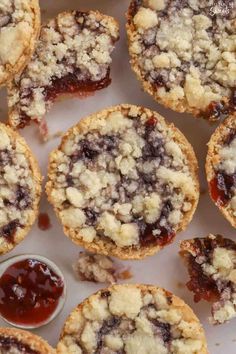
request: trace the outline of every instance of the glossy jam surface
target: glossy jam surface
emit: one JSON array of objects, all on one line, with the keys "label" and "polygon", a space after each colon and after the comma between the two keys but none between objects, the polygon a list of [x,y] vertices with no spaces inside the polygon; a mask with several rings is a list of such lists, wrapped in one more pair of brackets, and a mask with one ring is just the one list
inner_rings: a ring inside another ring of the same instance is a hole
[{"label": "glossy jam surface", "polygon": [[25,259],[27,260],[20,261],[10,266],[3,274],[0,279],[0,313],[5,319],[15,324],[28,325],[37,325],[44,322],[53,314],[57,307],[59,300],[63,293],[64,287],[63,280],[44,263],[35,259]]},{"label": "glossy jam surface", "polygon": [[51,228],[51,222],[48,214],[46,213],[40,213],[38,217],[38,226],[40,230],[45,231]]},{"label": "glossy jam surface", "polygon": [[17,351],[26,354],[39,354],[39,352],[34,350],[30,348],[30,346],[19,341],[15,338],[13,337],[8,337],[0,336],[0,353],[14,353],[14,349],[19,350]]},{"label": "glossy jam surface", "polygon": [[[54,79],[51,86],[45,87],[43,93],[45,99],[48,103],[53,102],[62,95],[75,95],[81,98],[85,97],[94,92],[101,89],[105,88],[110,85],[111,81],[110,76],[110,70],[108,70],[106,76],[102,80],[96,81],[86,80],[88,81],[82,81],[78,80],[76,69],[74,72],[63,77],[59,79]],[[21,111],[20,116],[20,120],[19,128],[23,128],[27,125],[30,124],[31,118]],[[30,92],[27,97],[31,97],[34,93]]]},{"label": "glossy jam surface", "polygon": [[[210,302],[219,300],[221,292],[223,291],[223,282],[218,282],[211,277],[207,275],[203,272],[201,264],[196,261],[196,257],[190,254],[189,253],[187,257],[188,263],[188,271],[190,276],[190,280],[187,284],[188,289],[194,292],[194,301],[198,302],[203,299]],[[216,247],[221,247],[225,248],[229,250],[236,250],[235,244],[231,239],[226,239],[217,234],[216,239],[204,239],[196,238],[194,244],[195,251],[198,257],[204,257],[208,263],[212,262],[211,260],[213,252]]]}]

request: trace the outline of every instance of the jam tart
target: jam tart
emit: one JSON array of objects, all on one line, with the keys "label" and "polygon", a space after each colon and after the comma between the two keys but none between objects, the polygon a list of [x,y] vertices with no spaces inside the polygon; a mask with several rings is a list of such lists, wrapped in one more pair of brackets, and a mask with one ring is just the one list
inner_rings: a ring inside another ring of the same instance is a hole
[{"label": "jam tart", "polygon": [[40,26],[40,12],[38,0],[1,0],[0,3],[0,86],[5,84],[12,80],[16,74],[23,70],[27,63],[30,59],[35,47],[35,44],[39,34]]},{"label": "jam tart", "polygon": [[37,162],[25,141],[20,135],[9,127],[1,123],[0,126],[0,187],[0,254],[6,253],[15,247],[18,243],[22,241],[29,231],[37,216],[41,190],[41,183],[42,179]]},{"label": "jam tart", "polygon": [[236,116],[233,115],[228,117],[221,123],[213,134],[208,144],[208,151],[206,161],[206,172],[210,195],[215,204],[220,210],[225,217],[231,224],[234,227],[236,227]]},{"label": "jam tart", "polygon": [[186,112],[211,120],[216,120],[230,111],[234,111],[236,104],[235,82],[236,78],[235,36],[236,2],[232,0],[225,1],[191,0],[182,1],[178,0],[169,1],[165,0],[132,0],[127,14],[128,20],[127,27],[131,65],[143,87],[158,102],[178,112]]},{"label": "jam tart", "polygon": [[173,241],[176,232],[184,229],[191,220],[197,205],[199,194],[198,176],[197,171],[198,167],[195,155],[191,146],[181,132],[157,113],[145,108],[125,104],[109,108],[85,118],[67,132],[62,138],[60,146],[51,153],[48,172],[48,181],[46,187],[49,200],[54,207],[55,211],[63,226],[65,234],[78,244],[93,252],[125,259],[138,259],[153,254]]},{"label": "jam tart", "polygon": [[179,298],[167,291],[163,289],[148,285],[133,285],[117,285],[102,290],[88,298],[75,309],[70,315],[66,321],[57,348],[57,354],[81,354],[85,352],[89,354],[96,353],[111,353],[118,354],[122,353],[131,354],[137,353],[162,354],[178,354],[182,353],[195,354],[207,354],[207,348],[205,334],[199,321],[191,309]]},{"label": "jam tart", "polygon": [[54,19],[50,20],[46,25],[42,26],[40,35],[34,55],[22,74],[17,77],[9,86],[8,90],[9,118],[10,125],[16,128],[23,128],[32,121],[39,123],[43,135],[47,136],[47,129],[44,117],[54,101],[60,96],[69,95],[75,95],[79,97],[85,96],[108,86],[111,82],[110,75],[111,54],[119,37],[119,28],[117,23],[113,18],[94,11],[85,12],[73,11],[61,13]]}]

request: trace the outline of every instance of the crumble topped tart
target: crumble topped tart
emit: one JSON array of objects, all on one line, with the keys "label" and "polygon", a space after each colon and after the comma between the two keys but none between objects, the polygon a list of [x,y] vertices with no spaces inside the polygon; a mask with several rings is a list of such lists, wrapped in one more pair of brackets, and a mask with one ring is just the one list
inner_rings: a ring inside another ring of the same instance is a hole
[{"label": "crumble topped tart", "polygon": [[113,255],[124,259],[141,258],[154,253],[174,240],[177,231],[184,229],[191,219],[197,205],[199,194],[196,157],[191,146],[181,132],[157,113],[145,108],[129,105],[120,105],[105,110],[86,118],[73,127],[65,134],[59,147],[51,153],[49,164],[47,190],[48,197],[64,227],[64,232],[76,243],[85,247],[90,251],[108,255]]},{"label": "crumble topped tart", "polygon": [[22,70],[30,58],[34,50],[36,38],[37,39],[40,27],[40,12],[38,0],[1,0],[0,3],[0,85],[6,84],[6,83],[13,79],[14,76]]},{"label": "crumble topped tart", "polygon": [[214,236],[210,234],[207,238],[195,238],[191,240],[182,241],[180,247],[180,253],[186,262],[190,276],[190,280],[187,284],[188,289],[194,292],[194,300],[197,302],[203,299],[212,302],[212,316],[209,320],[214,324],[221,324],[235,317],[236,317],[236,243],[219,235]]},{"label": "crumble topped tart", "polygon": [[213,134],[208,144],[208,152],[206,162],[206,171],[208,184],[211,197],[215,204],[216,204],[223,214],[232,225],[232,226],[236,227],[236,115],[230,116],[222,122]]},{"label": "crumble topped tart", "polygon": [[147,354],[166,354],[170,353],[177,354],[207,354],[207,349],[205,336],[199,321],[191,309],[179,298],[163,289],[147,285],[116,285],[106,289],[102,290],[88,298],[71,313],[65,324],[57,349],[57,354],[81,354],[86,352],[88,354],[109,354],[133,354],[138,353]]},{"label": "crumble topped tart", "polygon": [[41,191],[41,177],[37,163],[28,146],[23,138],[10,128],[1,123],[0,126],[0,255],[9,251],[19,243],[28,233],[38,213],[38,207]]},{"label": "crumble topped tart", "polygon": [[42,27],[40,37],[33,57],[21,75],[9,86],[8,95],[10,123],[13,127],[22,128],[33,120],[41,124],[42,128],[45,134],[45,123],[43,119],[47,111],[58,96],[70,94],[82,96],[108,86],[111,82],[110,75],[111,54],[114,48],[115,43],[119,37],[119,30],[117,22],[111,17],[102,14],[98,12],[84,12],[74,11],[61,13]]},{"label": "crumble topped tart", "polygon": [[10,328],[0,328],[0,353],[3,354],[55,354],[54,349],[49,346],[43,339],[29,332],[21,330]]},{"label": "crumble topped tart", "polygon": [[235,82],[236,78],[236,58],[235,47],[236,29],[235,25],[236,15],[236,1],[232,0],[225,1],[217,0],[175,0],[171,1],[163,0],[132,0],[129,8],[127,27],[132,68],[142,82],[144,89],[159,102],[176,111],[191,113],[196,116],[201,116],[212,121],[218,119],[230,110],[234,111],[236,104]]}]

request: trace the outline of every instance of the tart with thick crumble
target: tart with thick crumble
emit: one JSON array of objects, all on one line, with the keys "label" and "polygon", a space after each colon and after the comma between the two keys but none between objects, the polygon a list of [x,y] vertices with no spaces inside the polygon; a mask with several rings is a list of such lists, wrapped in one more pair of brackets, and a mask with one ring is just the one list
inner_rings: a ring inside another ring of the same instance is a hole
[{"label": "tart with thick crumble", "polygon": [[64,232],[76,243],[85,247],[90,251],[126,259],[138,259],[153,254],[173,241],[176,232],[185,228],[192,218],[198,201],[199,191],[196,157],[191,146],[181,132],[157,113],[145,108],[126,104],[109,108],[84,119],[65,134],[59,147],[51,153],[49,163],[48,180],[46,187],[48,197],[64,227]]},{"label": "tart with thick crumble", "polygon": [[118,285],[102,290],[88,298],[75,309],[70,315],[65,323],[57,349],[58,354],[104,353],[125,354],[143,353],[156,354],[178,354],[182,353],[195,354],[207,354],[207,346],[204,332],[199,321],[191,309],[179,298],[167,291],[163,289],[148,285]]},{"label": "tart with thick crumble", "polygon": [[0,328],[0,353],[3,354],[55,354],[55,350],[48,345],[48,343],[38,336],[26,331],[10,328]]},{"label": "tart with thick crumble", "polygon": [[40,27],[40,12],[38,0],[1,0],[0,3],[0,85],[6,84],[8,82],[13,79],[13,77],[23,69],[29,60],[34,50]]},{"label": "tart with thick crumble", "polygon": [[203,299],[212,303],[212,309],[211,307],[212,316],[210,319],[211,323],[216,324],[221,324],[228,321],[236,316],[236,243],[219,235],[214,236],[210,234],[207,238],[195,238],[191,240],[182,241],[180,247],[181,251],[180,252],[186,263],[190,277],[190,280],[187,284],[188,289],[194,292],[194,300],[197,302]]},{"label": "tart with thick crumble", "polygon": [[142,83],[144,90],[153,96],[155,100],[178,112],[188,112],[196,116],[200,116],[210,120],[216,120],[230,111],[234,111],[236,106],[236,94],[235,90],[236,70],[235,41],[236,2],[232,0],[225,1],[191,0],[182,1],[178,0],[171,1],[163,0],[132,0],[128,12],[128,20],[127,27],[132,68]]},{"label": "tart with thick crumble", "polygon": [[206,162],[206,172],[210,195],[215,204],[226,218],[230,222],[232,226],[236,227],[236,115],[230,116],[221,123],[213,134],[208,144],[208,152]]},{"label": "tart with thick crumble", "polygon": [[46,125],[44,121],[44,116],[54,101],[61,95],[74,95],[81,97],[106,87],[111,83],[110,74],[111,54],[114,48],[115,43],[119,37],[119,28],[117,22],[111,17],[102,14],[98,12],[84,12],[74,11],[61,13],[42,27],[40,37],[33,57],[21,75],[16,78],[9,87],[8,94],[10,124],[16,128],[22,128],[33,120],[39,123],[43,134],[46,134]]},{"label": "tart with thick crumble", "polygon": [[23,138],[10,128],[1,123],[0,126],[0,254],[6,253],[22,241],[29,231],[38,213],[38,207],[41,191],[41,176],[38,165],[32,153]]}]

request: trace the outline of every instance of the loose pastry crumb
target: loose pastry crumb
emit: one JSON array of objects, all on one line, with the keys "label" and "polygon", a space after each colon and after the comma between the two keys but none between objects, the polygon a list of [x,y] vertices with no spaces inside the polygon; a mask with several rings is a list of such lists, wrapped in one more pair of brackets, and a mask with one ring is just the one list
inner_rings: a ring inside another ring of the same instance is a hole
[{"label": "loose pastry crumb", "polygon": [[236,243],[230,239],[226,239],[219,235],[214,236],[210,234],[207,238],[197,238],[190,240],[182,241],[180,246],[181,250],[180,253],[186,262],[190,276],[190,280],[187,284],[187,287],[194,292],[194,300],[197,302],[203,299],[212,303],[212,316],[210,319],[211,323],[216,324],[221,324],[226,322],[235,317],[236,317]]},{"label": "loose pastry crumb", "polygon": [[119,264],[115,262],[109,257],[103,255],[88,253],[90,252],[80,252],[79,258],[77,262],[73,266],[76,275],[79,276],[80,280],[85,281],[89,281],[99,283],[105,283],[112,284],[117,282],[117,280],[124,280],[131,279],[133,276],[129,268],[124,268]]},{"label": "loose pastry crumb", "polygon": [[235,115],[230,116],[223,122],[219,126],[213,134],[208,145],[208,151],[206,165],[206,170],[210,193],[213,200],[233,226],[236,227],[236,160],[235,156],[236,146],[236,126]]},{"label": "loose pastry crumb", "polygon": [[111,258],[101,255],[88,253],[86,252],[81,252],[78,259],[77,263],[73,266],[75,273],[79,276],[81,280],[96,282],[101,283],[109,283],[111,284],[116,282],[117,280],[115,273],[116,273],[116,268]]},{"label": "loose pastry crumb", "polygon": [[133,275],[129,268],[127,269],[126,269],[117,273],[117,278],[121,280],[127,280],[133,278]]},{"label": "loose pastry crumb", "polygon": [[95,353],[100,354],[104,353],[121,354],[125,353],[130,354],[138,353],[161,354],[167,354],[171,353],[176,354],[207,354],[206,341],[203,330],[198,320],[190,308],[180,299],[165,290],[151,286],[139,285],[118,285],[102,290],[88,298],[71,313],[65,324],[57,349],[57,354],[80,354],[84,352],[90,354]]},{"label": "loose pastry crumb", "polygon": [[176,232],[184,227],[190,220],[197,204],[198,196],[197,163],[192,148],[182,134],[175,128],[165,122],[163,118],[156,113],[144,108],[128,105],[121,105],[101,112],[87,118],[74,127],[62,138],[62,142],[58,149],[52,152],[49,165],[49,181],[46,188],[50,202],[54,205],[56,212],[64,227],[65,233],[71,237],[74,242],[78,243],[92,251],[108,255],[113,255],[123,258],[141,257],[153,253],[171,242]]},{"label": "loose pastry crumb", "polygon": [[1,0],[0,5],[0,85],[6,84],[8,82],[18,73],[23,69],[33,52],[40,26],[40,12],[38,0]]},{"label": "loose pastry crumb", "polygon": [[132,0],[129,8],[127,29],[129,41],[129,49],[131,57],[131,64],[138,77],[142,82],[144,89],[152,95],[159,102],[177,111],[192,113],[196,116],[201,116],[212,121],[218,119],[230,110],[234,112],[236,103],[235,94],[236,65],[235,46],[235,36],[236,4],[234,0],[223,1],[219,0],[214,1],[202,0],[171,1],[163,0]]},{"label": "loose pastry crumb", "polygon": [[38,206],[41,190],[41,177],[37,163],[25,142],[14,130],[0,123],[0,165],[1,169],[0,186],[0,254],[8,252],[22,240],[26,236],[38,213]]},{"label": "loose pastry crumb", "polygon": [[[111,54],[114,48],[115,43],[118,39],[119,35],[118,23],[111,17],[103,15],[98,12],[83,12],[75,11],[62,13],[42,27],[40,36],[34,56],[21,75],[16,78],[14,82],[10,85],[8,92],[10,123],[13,127],[22,128],[33,120],[39,123],[42,128],[43,118],[55,99],[60,95],[71,94],[82,96],[103,88],[111,84],[110,75]],[[44,129],[40,130],[46,135],[45,122],[43,122]]]}]

